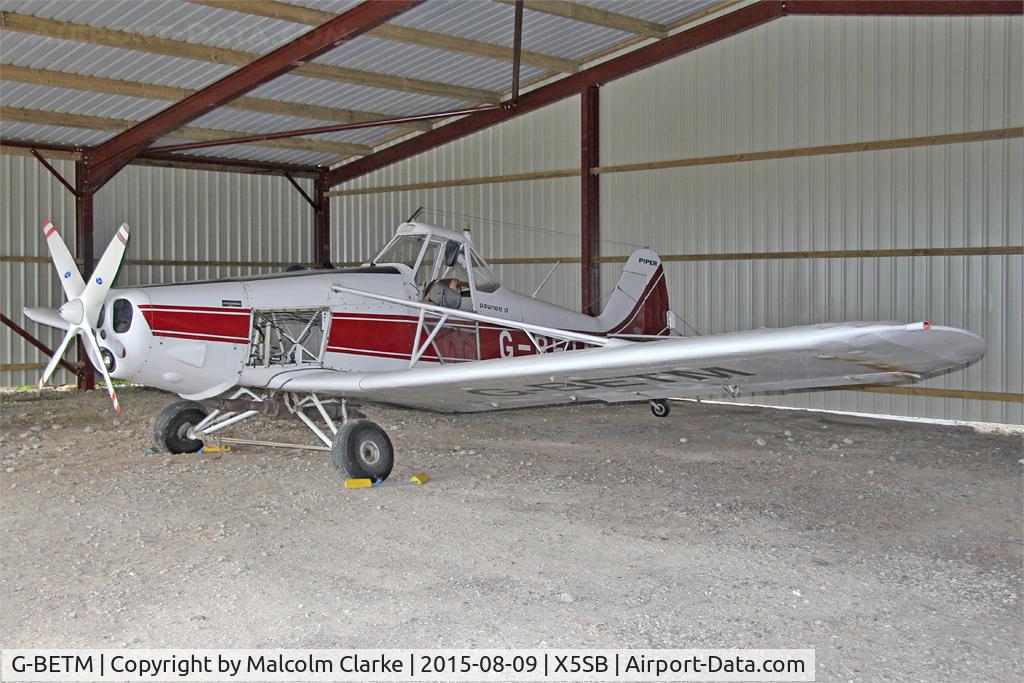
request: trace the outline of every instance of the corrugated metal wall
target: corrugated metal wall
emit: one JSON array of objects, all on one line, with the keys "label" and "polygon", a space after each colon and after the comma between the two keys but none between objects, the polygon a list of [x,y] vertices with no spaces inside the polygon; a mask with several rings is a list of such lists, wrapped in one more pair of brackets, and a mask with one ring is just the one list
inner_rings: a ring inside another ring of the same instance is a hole
[{"label": "corrugated metal wall", "polygon": [[[602,159],[603,165],[1005,128],[1024,124],[1021,22],[1019,18],[920,19],[916,18],[790,17],[612,83],[602,90]],[[602,228],[604,237],[640,239],[662,253],[699,253],[1021,245],[1023,220],[1024,140],[1009,140],[604,175],[602,179]],[[1021,256],[959,256],[943,257],[733,261],[678,263],[667,267],[676,312],[703,333],[841,320],[928,320],[970,329],[986,337],[990,348],[983,361],[964,371],[932,378],[920,386],[1020,393],[1022,388]],[[804,393],[766,399],[776,404],[922,416],[1021,422],[1021,403],[900,396],[847,391]],[[615,267],[603,266],[604,285],[614,282]],[[645,125],[618,129],[613,122],[640,121]]]},{"label": "corrugated metal wall", "polygon": [[[0,155],[0,221],[0,256],[50,257],[39,227],[48,219],[58,225],[70,249],[74,250],[74,232],[63,227],[74,225],[75,206],[72,196],[34,158],[18,156]],[[63,303],[63,292],[52,264],[2,261],[0,265],[0,311],[52,348],[63,338],[62,332],[30,322],[21,314],[25,306],[57,306]],[[0,364],[45,363],[49,360],[5,325],[0,325]],[[11,386],[36,384],[41,370],[0,371],[0,385]],[[53,161],[54,165],[68,178],[73,178],[74,162]],[[71,383],[75,379],[61,369],[54,376],[54,383]],[[75,360],[72,352],[65,357]]]},{"label": "corrugated metal wall", "polygon": [[[312,258],[312,209],[284,178],[256,175],[128,166],[96,195],[94,209],[94,248],[98,259],[120,223],[128,222],[132,232],[125,260],[310,262]],[[0,154],[0,202],[3,256],[30,256],[50,258],[39,227],[48,218],[58,226],[70,249],[74,249],[74,199],[34,158]],[[52,265],[47,263],[0,262],[0,310],[52,347],[62,336],[23,318],[21,311],[24,306],[59,306],[64,299]],[[280,267],[222,266],[155,266],[125,264],[118,275],[115,287],[242,275],[276,270]],[[47,362],[45,357],[3,325],[0,329],[0,364]],[[0,373],[0,386],[35,384],[41,373],[35,369]],[[74,179],[73,161],[52,162],[69,181]],[[63,370],[54,382],[74,381]],[[312,181],[298,180],[307,192],[312,192]]]},{"label": "corrugated metal wall", "polygon": [[[1024,124],[1021,18],[918,18],[788,17],[602,87],[602,165],[607,165],[1003,128]],[[1024,141],[1010,140],[601,175],[602,250],[609,255],[629,252],[622,243],[651,246],[662,253],[693,253],[1021,245],[1024,222]],[[986,337],[990,347],[985,359],[967,370],[930,379],[923,387],[1017,393],[1023,390],[1021,256],[930,257],[687,262],[667,264],[673,307],[702,334],[850,319],[928,320],[968,328]],[[578,180],[570,178],[335,198],[336,225],[350,235],[336,246],[336,259],[357,252],[420,206],[579,234]],[[574,98],[358,179],[344,189],[577,167],[579,102]],[[756,397],[756,402],[932,417],[1024,422],[1020,403],[879,394],[845,391]],[[489,258],[578,255],[578,244],[506,226],[481,226],[478,239]],[[545,287],[544,297],[562,305],[579,306],[578,267],[561,267],[560,279]],[[533,291],[546,266],[502,266],[504,280],[522,291]],[[613,288],[621,266],[602,266],[603,290]]]}]

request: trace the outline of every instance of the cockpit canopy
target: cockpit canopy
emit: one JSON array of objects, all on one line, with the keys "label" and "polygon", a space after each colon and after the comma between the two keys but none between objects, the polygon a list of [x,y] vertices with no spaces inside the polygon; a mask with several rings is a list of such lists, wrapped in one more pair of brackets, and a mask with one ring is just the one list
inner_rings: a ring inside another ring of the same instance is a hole
[{"label": "cockpit canopy", "polygon": [[414,222],[401,225],[392,239],[373,260],[373,264],[404,264],[413,271],[416,285],[423,292],[433,283],[440,281],[453,281],[470,292],[492,293],[500,287],[500,283],[484,260],[476,253],[467,234],[460,234],[448,229],[423,223]]}]

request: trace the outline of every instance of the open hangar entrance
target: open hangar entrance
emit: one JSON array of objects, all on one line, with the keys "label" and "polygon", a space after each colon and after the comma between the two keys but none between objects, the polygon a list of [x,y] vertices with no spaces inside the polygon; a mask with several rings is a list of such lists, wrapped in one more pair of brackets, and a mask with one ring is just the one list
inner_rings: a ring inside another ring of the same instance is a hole
[{"label": "open hangar entrance", "polygon": [[[530,292],[559,263],[542,294],[556,303],[598,310],[632,245],[651,246],[666,260],[671,299],[689,335],[849,319],[928,319],[977,331],[990,345],[980,364],[918,385],[755,397],[756,402],[927,417],[1021,423],[1021,183],[1020,8],[1013,2],[747,2],[629,3],[618,12],[582,4],[569,18],[563,5],[526,3],[517,29],[514,3],[478,4],[468,13],[446,2],[386,11],[387,17],[337,19],[352,3],[338,3],[337,12],[275,2],[210,2],[113,12],[102,3],[5,3],[2,123],[5,207],[3,384],[32,385],[41,365],[40,352],[21,332],[52,348],[53,334],[19,318],[22,305],[60,302],[36,223],[46,216],[76,240],[84,271],[120,222],[139,225],[119,285],[269,272],[297,263],[357,263],[367,258],[412,211],[423,205],[435,222],[474,227],[482,247],[511,287]],[[333,19],[333,32],[353,39],[292,70],[298,36]],[[377,118],[391,125],[327,132]],[[74,363],[82,386],[92,386],[91,368]],[[289,128],[314,130],[304,137],[274,137]],[[206,147],[220,137],[247,143]],[[469,115],[435,118],[429,115],[470,110]]]}]

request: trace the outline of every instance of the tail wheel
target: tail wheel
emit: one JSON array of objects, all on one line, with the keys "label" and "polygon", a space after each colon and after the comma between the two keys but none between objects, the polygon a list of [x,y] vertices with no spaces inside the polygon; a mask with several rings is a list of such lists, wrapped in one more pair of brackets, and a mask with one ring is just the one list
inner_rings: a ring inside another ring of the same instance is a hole
[{"label": "tail wheel", "polygon": [[341,476],[351,478],[366,478],[376,481],[381,481],[387,478],[391,472],[394,461],[394,452],[392,444],[385,431],[377,424],[369,420],[358,419],[346,422],[334,437],[331,451],[333,464]]},{"label": "tail wheel", "polygon": [[670,412],[670,406],[667,400],[661,399],[651,400],[650,405],[653,415],[660,418],[668,416]]},{"label": "tail wheel", "polygon": [[158,445],[162,451],[176,454],[198,452],[203,446],[203,441],[188,437],[189,430],[205,418],[207,413],[201,405],[193,401],[183,400],[169,405],[160,413],[155,422],[154,435]]}]

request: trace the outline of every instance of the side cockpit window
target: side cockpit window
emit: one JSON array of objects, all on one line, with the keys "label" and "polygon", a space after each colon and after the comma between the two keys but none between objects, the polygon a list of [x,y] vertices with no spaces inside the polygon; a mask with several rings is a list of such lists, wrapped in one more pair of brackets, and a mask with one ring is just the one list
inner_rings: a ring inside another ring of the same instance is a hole
[{"label": "side cockpit window", "polygon": [[112,306],[112,328],[115,333],[123,333],[128,331],[131,327],[133,314],[133,307],[130,301],[126,299],[116,299]]},{"label": "side cockpit window", "polygon": [[489,267],[485,264],[473,253],[472,259],[475,285],[477,290],[486,293],[492,293],[500,287],[500,283],[491,271]]}]

